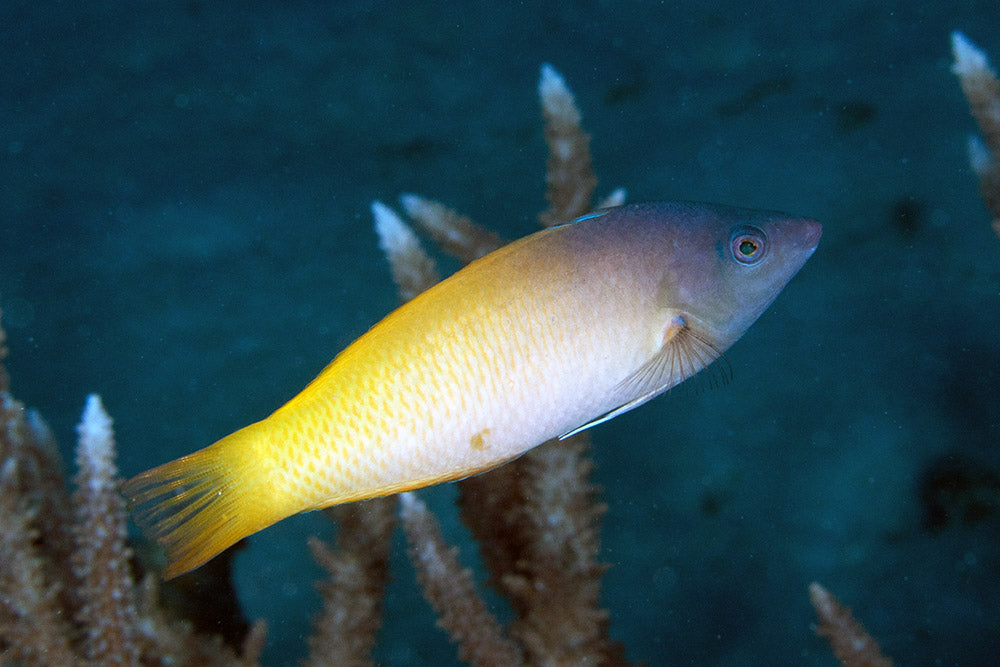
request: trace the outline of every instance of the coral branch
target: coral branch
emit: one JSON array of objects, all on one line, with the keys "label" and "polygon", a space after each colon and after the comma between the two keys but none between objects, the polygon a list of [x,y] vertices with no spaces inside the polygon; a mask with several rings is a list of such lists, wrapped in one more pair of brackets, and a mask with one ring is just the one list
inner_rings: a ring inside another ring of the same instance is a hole
[{"label": "coral branch", "polygon": [[993,230],[1000,236],[1000,88],[996,74],[990,67],[985,53],[979,49],[960,32],[956,31],[952,33],[952,46],[954,61],[952,72],[958,76],[963,91],[969,103],[971,112],[978,124],[982,137],[970,137],[968,150],[970,163],[979,180],[981,193],[987,207],[994,217]]},{"label": "coral branch", "polygon": [[0,571],[0,662],[24,662],[28,664],[73,664],[75,660],[70,644],[72,630],[61,613],[58,585],[46,581],[45,563],[35,547],[38,535],[33,526],[38,506],[32,507],[18,489],[17,458],[5,456],[0,471],[0,562],[4,563]]},{"label": "coral branch", "polygon": [[819,624],[816,630],[817,634],[827,639],[836,658],[846,667],[891,667],[893,661],[883,656],[876,642],[853,616],[850,609],[842,605],[833,595],[817,582],[812,582],[809,587],[810,599],[819,619]]},{"label": "coral branch", "polygon": [[960,32],[956,31],[951,34],[954,60],[952,72],[958,76],[964,93],[969,102],[971,111],[978,123],[988,146],[991,151],[1000,150],[1000,84],[995,73],[989,65],[986,54],[978,48]]},{"label": "coral branch", "polygon": [[400,198],[404,209],[409,216],[423,228],[426,232],[445,252],[454,256],[464,263],[468,263],[499,248],[504,242],[498,235],[488,229],[477,224],[469,218],[438,202],[410,194],[403,194]]},{"label": "coral branch", "polygon": [[207,636],[195,634],[191,622],[170,619],[161,604],[156,577],[149,573],[135,592],[138,623],[135,632],[141,638],[143,664],[207,666],[218,665],[251,667],[257,664],[266,638],[266,624],[262,621],[256,621],[242,642],[241,657],[236,657],[229,646],[224,644],[220,635]]},{"label": "coral branch", "polygon": [[574,98],[563,78],[551,65],[544,64],[541,69],[539,92],[545,124],[545,137],[549,150],[546,176],[548,209],[539,216],[543,226],[550,226],[571,220],[589,211],[597,180],[592,169],[589,147],[590,137],[580,128],[581,115]]},{"label": "coral branch", "polygon": [[623,647],[608,636],[608,614],[599,605],[601,575],[607,567],[597,562],[600,519],[606,508],[595,500],[598,490],[588,479],[593,465],[586,456],[587,437],[577,436],[562,442],[545,443],[517,461],[487,475],[471,478],[460,483],[462,519],[481,543],[482,556],[493,576],[492,582],[509,600],[519,616],[510,633],[524,646],[531,664],[625,664]]},{"label": "coral branch", "polygon": [[130,551],[125,545],[127,534],[124,502],[117,492],[114,445],[111,419],[105,411],[98,396],[90,394],[78,429],[79,443],[77,451],[78,472],[74,500],[78,513],[76,535],[78,548],[74,561],[74,570],[80,581],[80,593],[83,603],[77,619],[87,630],[85,641],[87,659],[101,664],[138,664],[141,648],[135,632],[138,619],[133,583],[129,565]]},{"label": "coral branch", "polygon": [[619,187],[614,190],[601,200],[597,204],[596,208],[608,208],[620,206],[626,202],[627,194],[626,189]]},{"label": "coral branch", "polygon": [[45,580],[51,583],[59,593],[63,606],[72,607],[77,605],[76,590],[77,582],[70,568],[66,567],[74,548],[71,529],[73,516],[57,446],[48,427],[40,416],[17,401],[7,392],[0,392],[0,420],[4,432],[0,440],[0,453],[4,462],[13,461],[15,478],[9,492],[16,493],[26,504],[23,508],[32,515],[30,522],[31,530],[37,534],[36,547],[45,569]]},{"label": "coral branch", "polygon": [[309,545],[317,562],[330,574],[330,580],[317,585],[324,599],[323,611],[314,621],[314,635],[309,639],[310,653],[304,665],[372,665],[371,653],[382,618],[381,605],[387,583],[392,531],[395,525],[396,499],[391,497],[334,507],[327,511],[340,527],[334,551],[316,538],[310,540]]},{"label": "coral branch", "polygon": [[608,635],[608,614],[599,604],[601,577],[607,566],[598,563],[600,518],[607,508],[597,501],[598,488],[588,481],[593,466],[586,454],[588,443],[586,436],[577,436],[561,443],[551,443],[528,461],[532,473],[525,478],[531,485],[526,494],[525,518],[529,520],[530,550],[522,557],[527,565],[525,579],[507,581],[507,587],[522,599],[527,598],[526,613],[513,631],[528,648],[535,662],[565,664],[607,664],[623,662],[624,652]]},{"label": "coral branch", "polygon": [[250,630],[244,640],[241,650],[240,658],[237,663],[243,667],[254,667],[260,663],[261,656],[266,643],[267,635],[267,624],[263,619],[259,619],[251,625]]},{"label": "coral branch", "polygon": [[[9,391],[9,376],[3,363],[8,353],[5,343],[6,343],[6,334],[4,329],[0,325],[0,392],[5,392]],[[2,318],[2,310],[0,310],[0,318]]]},{"label": "coral branch", "polygon": [[70,664],[74,661],[73,648],[74,629],[63,610],[74,603],[75,580],[65,564],[72,549],[68,527],[71,514],[56,446],[48,428],[37,414],[27,409],[9,394],[9,378],[2,362],[7,354],[4,329],[0,327],[0,489],[0,638],[0,661],[23,661],[29,664]]},{"label": "coral branch", "polygon": [[371,206],[380,247],[389,261],[392,275],[402,301],[407,301],[423,291],[440,280],[434,261],[425,251],[415,233],[391,208],[376,200]]},{"label": "coral branch", "polygon": [[442,536],[436,518],[412,492],[400,494],[401,517],[407,536],[411,558],[416,568],[425,596],[439,616],[438,624],[447,631],[453,642],[458,645],[459,658],[474,665],[504,666],[522,664],[520,652],[515,644],[504,637],[496,618],[489,611],[476,590],[471,571],[462,568],[458,561],[458,549],[447,545]]}]

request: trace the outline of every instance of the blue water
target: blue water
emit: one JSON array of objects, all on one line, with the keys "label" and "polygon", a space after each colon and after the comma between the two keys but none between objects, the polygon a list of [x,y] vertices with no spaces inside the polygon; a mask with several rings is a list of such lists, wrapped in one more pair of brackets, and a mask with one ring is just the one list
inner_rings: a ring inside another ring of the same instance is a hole
[{"label": "blue water", "polygon": [[[396,305],[396,294],[370,225],[369,202],[412,191],[445,201],[511,239],[533,231],[543,205],[545,148],[535,93],[540,63],[552,62],[576,93],[592,143],[600,194],[624,185],[631,200],[688,199],[783,210],[817,218],[826,229],[819,250],[769,311],[729,353],[734,382],[707,392],[678,392],[593,430],[596,476],[610,509],[604,524],[605,604],[631,659],[659,663],[834,665],[824,642],[813,635],[806,585],[817,579],[847,603],[900,664],[982,664],[1000,650],[1000,249],[966,160],[966,139],[975,127],[950,67],[949,31],[960,28],[1000,65],[1000,11],[994,2],[873,3],[869,2],[741,3],[282,3],[275,8],[193,0],[186,2],[5,3],[0,11],[0,291],[15,395],[47,416],[68,456],[86,393],[98,392],[115,421],[123,475],[129,475],[207,444],[274,409],[298,391],[339,351]],[[333,532],[322,515],[297,517],[255,536],[236,560],[237,588],[246,614],[270,622],[269,665],[300,658],[319,599],[305,536]],[[412,571],[398,548],[379,658],[390,664],[443,664],[455,655],[415,588]],[[457,542],[464,539],[445,487],[425,492]]]}]

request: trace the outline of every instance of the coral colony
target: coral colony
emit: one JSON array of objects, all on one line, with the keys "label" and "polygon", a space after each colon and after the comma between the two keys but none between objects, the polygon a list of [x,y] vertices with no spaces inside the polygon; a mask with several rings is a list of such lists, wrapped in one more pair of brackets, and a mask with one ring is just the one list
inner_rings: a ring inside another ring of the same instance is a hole
[{"label": "coral colony", "polygon": [[[587,436],[581,433],[557,444],[549,443],[492,472],[459,482],[461,516],[478,543],[491,585],[507,599],[515,616],[504,628],[480,596],[470,570],[462,567],[457,549],[445,543],[436,518],[412,492],[326,510],[341,526],[334,546],[311,539],[312,554],[331,576],[319,585],[325,604],[315,620],[306,664],[371,664],[388,572],[391,537],[398,515],[424,592],[464,661],[480,665],[557,664],[624,664],[625,648],[608,636],[608,613],[599,606],[601,578],[606,566],[598,562],[600,518],[605,510],[591,481]],[[122,664],[257,665],[267,631],[262,621],[222,636],[199,632],[192,621],[164,608],[153,572],[137,579],[127,538],[125,506],[119,495],[112,424],[97,395],[88,397],[80,425],[73,493],[68,491],[55,442],[41,417],[11,397],[8,373],[0,363],[0,661],[33,664]],[[545,226],[589,212],[597,181],[591,168],[588,136],[580,129],[580,113],[561,76],[544,65],[539,88],[549,151],[547,170],[547,210],[539,216]],[[953,34],[954,68],[983,136],[970,139],[970,160],[1000,236],[1000,86],[983,53],[958,32]],[[437,269],[411,227],[387,205],[373,203],[376,229],[402,300],[411,298],[439,280]],[[442,205],[413,195],[401,197],[402,208],[417,227],[445,251],[466,263],[502,245],[498,236]],[[847,608],[816,582],[808,590],[819,619],[817,633],[827,638],[838,660],[847,665],[891,665]],[[596,206],[623,204],[625,191],[614,190]],[[0,362],[7,354],[0,328]],[[221,557],[223,575],[228,576],[227,559]]]}]

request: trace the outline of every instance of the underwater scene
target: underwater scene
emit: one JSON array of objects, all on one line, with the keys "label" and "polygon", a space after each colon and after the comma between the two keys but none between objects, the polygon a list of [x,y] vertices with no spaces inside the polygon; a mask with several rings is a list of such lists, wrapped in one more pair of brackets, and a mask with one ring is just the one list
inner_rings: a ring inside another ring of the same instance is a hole
[{"label": "underwater scene", "polygon": [[[6,2],[0,10],[0,163],[0,660],[6,664],[584,664],[990,665],[1000,653],[1000,87],[1000,5],[987,1],[742,3],[582,2],[98,2]],[[253,444],[201,470],[135,477],[266,418],[308,386],[311,401],[338,367],[330,360],[359,338],[371,342],[355,387],[328,383],[360,439],[327,444],[323,425],[288,412],[266,442],[290,455],[266,475],[254,473],[272,450]],[[476,289],[416,295],[477,257],[547,227],[536,239],[575,238],[577,255],[536,254],[494,272],[486,259],[463,271]],[[322,511],[287,489],[315,484],[317,460],[362,481],[342,498],[409,491]],[[471,456],[501,445],[506,432],[537,434],[489,460],[459,458],[437,416],[475,423],[483,413],[491,418],[459,439]],[[789,262],[770,284],[713,273],[716,261],[753,265],[772,222],[792,239],[772,231],[763,263]],[[382,363],[389,345],[433,354],[437,377]],[[442,350],[428,331],[444,313],[486,335],[454,334],[462,346]],[[420,474],[376,484],[366,471],[395,456]],[[687,243],[703,219],[737,225],[695,253]],[[513,295],[539,301],[531,319],[491,318]],[[398,405],[428,418],[422,441],[396,419]],[[381,319],[410,298],[407,322],[386,335]],[[733,330],[699,331],[701,307]],[[669,253],[645,253],[643,243],[668,232]],[[499,362],[489,352],[497,339],[518,353]],[[617,358],[640,359],[619,377],[607,370]],[[200,518],[218,497],[226,500],[215,524]],[[614,208],[643,201],[713,203]],[[579,234],[622,218],[621,231]],[[648,229],[651,211],[676,227]],[[636,329],[655,314],[660,330]]]}]

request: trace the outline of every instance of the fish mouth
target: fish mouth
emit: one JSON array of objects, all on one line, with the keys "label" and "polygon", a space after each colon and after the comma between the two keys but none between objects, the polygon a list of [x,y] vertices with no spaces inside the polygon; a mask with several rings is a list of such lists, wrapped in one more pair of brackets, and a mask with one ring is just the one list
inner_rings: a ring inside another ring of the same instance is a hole
[{"label": "fish mouth", "polygon": [[818,222],[812,219],[801,219],[802,231],[802,246],[809,250],[810,255],[816,249],[822,235],[822,225]]}]

